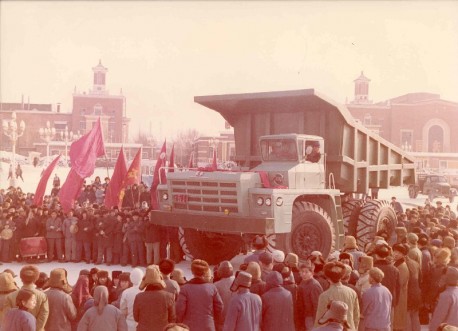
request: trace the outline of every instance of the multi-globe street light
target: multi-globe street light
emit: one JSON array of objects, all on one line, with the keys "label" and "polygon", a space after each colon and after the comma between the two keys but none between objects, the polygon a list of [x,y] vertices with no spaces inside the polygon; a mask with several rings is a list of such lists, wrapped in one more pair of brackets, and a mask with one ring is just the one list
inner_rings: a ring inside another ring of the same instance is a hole
[{"label": "multi-globe street light", "polygon": [[66,126],[64,130],[60,132],[62,142],[63,140],[65,144],[65,160],[67,167],[68,165],[68,143],[72,142],[80,137],[79,131],[76,133],[74,134],[71,130],[69,133],[68,128],[68,126]]},{"label": "multi-globe street light", "polygon": [[[7,137],[9,137],[12,143],[12,153],[11,166],[13,171],[15,171],[16,165],[16,145],[18,138],[24,134],[25,130],[25,121],[21,120],[18,128],[16,113],[12,112],[10,121],[3,120],[2,124],[3,132]],[[15,178],[14,173],[10,179],[10,186],[15,187]]]},{"label": "multi-globe street light", "polygon": [[55,138],[56,134],[56,130],[53,126],[52,128],[49,121],[46,122],[46,127],[44,128],[39,128],[39,134],[40,138],[46,142],[47,146],[47,155],[46,164],[49,164],[49,146],[51,141]]}]

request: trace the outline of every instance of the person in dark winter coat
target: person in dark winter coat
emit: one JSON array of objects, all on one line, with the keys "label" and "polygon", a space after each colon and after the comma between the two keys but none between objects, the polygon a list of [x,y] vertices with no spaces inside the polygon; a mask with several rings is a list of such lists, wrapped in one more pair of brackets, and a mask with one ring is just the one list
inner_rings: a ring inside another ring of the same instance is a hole
[{"label": "person in dark winter coat", "polygon": [[147,265],[154,264],[159,264],[160,260],[160,244],[162,233],[162,227],[158,225],[152,223],[148,214],[145,218],[144,231],[145,236],[146,256],[146,261]]},{"label": "person in dark winter coat", "polygon": [[160,271],[156,265],[152,265],[147,267],[144,278],[138,288],[145,291],[139,293],[135,298],[133,309],[133,313],[135,321],[138,322],[137,331],[162,331],[167,324],[170,323],[175,322],[176,318],[175,309],[175,302],[173,294],[165,290],[166,285],[162,278]]},{"label": "person in dark winter coat", "polygon": [[62,228],[62,219],[57,216],[57,211],[53,210],[52,209],[51,216],[46,223],[46,236],[48,247],[47,255],[48,261],[52,261],[55,256],[54,254],[56,250],[58,260],[62,261],[63,257],[62,246],[63,235]]},{"label": "person in dark winter coat", "polygon": [[[218,291],[218,292],[222,299],[224,307],[221,318],[217,326],[217,330],[221,330],[223,326],[230,300],[231,300],[233,293],[230,289],[233,282],[235,278],[233,274],[233,267],[230,261],[226,261],[221,262],[218,267],[217,273],[219,280],[214,283]],[[251,286],[251,280],[250,283]]]},{"label": "person in dark winter coat", "polygon": [[142,235],[143,226],[142,222],[139,217],[139,213],[135,211],[132,215],[132,220],[127,225],[126,234],[126,238],[130,248],[131,253],[131,257],[132,267],[135,267],[139,265],[143,265],[146,263],[145,259],[143,242]]},{"label": "person in dark winter coat", "polygon": [[207,262],[199,259],[192,261],[191,268],[194,278],[181,287],[176,305],[177,321],[185,324],[189,326],[191,330],[208,331],[215,331],[215,321],[218,321],[223,309],[223,302],[214,284],[208,283],[204,280],[205,275],[209,272],[209,266]]},{"label": "person in dark winter coat", "polygon": [[113,254],[113,264],[120,264],[122,255],[123,244],[123,240],[124,234],[122,230],[123,226],[123,220],[124,214],[120,213],[116,213],[116,221],[114,222],[113,239],[112,256]]},{"label": "person in dark winter coat", "polygon": [[244,259],[244,263],[247,264],[250,262],[258,262],[259,264],[259,256],[264,252],[265,252],[267,245],[268,247],[268,242],[265,236],[256,236],[253,240],[252,245],[255,250],[252,254],[248,256]]},{"label": "person in dark winter coat", "polygon": [[84,257],[87,263],[90,263],[91,257],[91,242],[92,238],[93,224],[89,218],[86,210],[83,210],[77,224],[78,230],[76,234],[77,248],[77,261],[80,261],[83,257],[83,248],[84,250]]},{"label": "person in dark winter coat", "polygon": [[291,331],[295,330],[294,322],[293,303],[293,299],[291,294],[289,291],[282,287],[283,281],[281,274],[276,271],[273,271],[268,274],[266,279],[267,291],[262,296],[262,321],[261,330],[266,331],[274,331],[278,330]]},{"label": "person in dark winter coat", "polygon": [[96,237],[98,236],[99,240],[98,249],[97,259],[96,264],[100,264],[104,261],[107,265],[111,265],[113,256],[114,232],[116,224],[115,210],[113,209],[104,217],[99,219],[99,221],[96,226],[97,234],[96,232]]},{"label": "person in dark winter coat", "polygon": [[315,321],[318,302],[319,297],[323,290],[320,284],[317,280],[313,278],[313,269],[314,265],[310,261],[306,261],[305,263],[300,265],[300,273],[302,280],[298,288],[298,312],[300,324],[299,325],[299,329],[304,330],[302,329],[310,330],[312,329]]},{"label": "person in dark winter coat", "polygon": [[374,253],[374,266],[382,270],[384,274],[382,285],[388,288],[393,297],[392,304],[393,302],[393,306],[396,306],[398,302],[400,294],[400,288],[399,271],[392,263],[387,260],[391,253],[391,247],[386,243],[376,245]]},{"label": "person in dark winter coat", "polygon": [[243,331],[260,330],[262,314],[262,302],[259,296],[250,292],[251,281],[252,277],[249,273],[241,271],[237,275],[233,282],[230,289],[232,292],[236,292],[231,298],[227,311],[226,317],[223,328],[223,331]]},{"label": "person in dark winter coat", "polygon": [[179,292],[180,292],[180,286],[177,281],[174,280],[170,278],[170,274],[171,275],[175,268],[175,263],[173,260],[169,259],[163,259],[159,264],[158,266],[166,286],[165,290],[173,295],[175,301],[177,300]]},{"label": "person in dark winter coat", "polygon": [[257,262],[251,261],[253,262],[249,262],[246,271],[252,275],[252,279],[251,283],[250,292],[258,295],[261,296],[265,293],[266,289],[266,284],[261,278],[261,271],[260,266]]},{"label": "person in dark winter coat", "polygon": [[448,267],[445,276],[446,288],[439,296],[438,302],[433,314],[431,320],[429,328],[430,331],[436,331],[441,323],[447,323],[447,324],[458,328],[458,269],[454,267]]}]

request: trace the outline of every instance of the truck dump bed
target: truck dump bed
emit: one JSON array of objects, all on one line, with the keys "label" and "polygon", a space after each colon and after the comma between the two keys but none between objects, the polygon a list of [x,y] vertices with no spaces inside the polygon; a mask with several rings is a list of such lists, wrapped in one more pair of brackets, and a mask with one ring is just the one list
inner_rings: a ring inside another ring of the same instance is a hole
[{"label": "truck dump bed", "polygon": [[415,183],[415,169],[414,158],[410,156],[401,149],[372,132],[354,120],[347,108],[332,101],[311,89],[302,90],[207,96],[196,96],[193,101],[218,112],[234,127],[236,150],[236,160],[242,166],[252,168],[261,162],[259,142],[259,137],[266,135],[290,133],[317,135],[325,138],[325,150],[327,179],[332,172],[335,180],[335,188],[345,193],[367,193],[369,188],[377,187],[382,188],[387,188],[391,185],[396,186]]}]

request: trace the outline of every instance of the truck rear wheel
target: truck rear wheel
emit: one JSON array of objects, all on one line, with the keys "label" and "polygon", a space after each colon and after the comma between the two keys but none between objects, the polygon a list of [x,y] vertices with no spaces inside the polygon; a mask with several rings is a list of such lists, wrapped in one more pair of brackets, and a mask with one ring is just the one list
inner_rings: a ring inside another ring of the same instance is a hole
[{"label": "truck rear wheel", "polygon": [[312,251],[320,251],[325,258],[335,249],[335,237],[331,219],[324,209],[317,205],[309,202],[296,202],[293,207],[292,224],[292,228],[290,233],[282,234],[277,234],[276,241],[276,247],[282,250],[286,253],[291,252],[297,254],[300,260],[306,260]]},{"label": "truck rear wheel", "polygon": [[361,209],[364,204],[363,200],[354,199],[346,202],[342,205],[345,234],[357,237],[356,236],[357,230],[357,226],[359,214]]},{"label": "truck rear wheel", "polygon": [[189,260],[200,259],[207,261],[210,264],[217,264],[222,261],[226,260],[230,260],[240,252],[242,241],[241,235],[224,234],[211,232],[201,231],[193,229],[179,227],[179,240],[184,253]]},{"label": "truck rear wheel", "polygon": [[388,201],[382,200],[369,200],[361,209],[359,216],[357,227],[357,242],[360,249],[364,249],[365,245],[373,240],[376,233],[381,230],[385,230],[391,238],[395,228],[397,220],[395,211],[390,205]]}]

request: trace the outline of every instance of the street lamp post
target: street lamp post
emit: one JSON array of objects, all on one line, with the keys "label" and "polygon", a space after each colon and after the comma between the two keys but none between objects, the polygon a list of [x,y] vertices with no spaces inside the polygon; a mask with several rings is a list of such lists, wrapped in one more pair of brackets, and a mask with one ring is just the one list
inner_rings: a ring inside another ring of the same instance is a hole
[{"label": "street lamp post", "polygon": [[68,143],[79,138],[79,131],[76,133],[74,134],[71,130],[69,133],[68,128],[68,126],[66,126],[64,131],[61,131],[61,138],[65,143],[65,159],[67,167],[68,165]]},{"label": "street lamp post", "polygon": [[[25,128],[25,123],[22,119],[18,127],[16,117],[16,113],[12,111],[11,117],[12,117],[10,121],[4,120],[2,124],[3,132],[5,135],[9,137],[12,143],[12,159],[11,163],[13,171],[15,171],[16,165],[15,155],[16,153],[16,145],[18,138],[24,134]],[[15,179],[14,173],[10,180],[10,186],[15,186]]]},{"label": "street lamp post", "polygon": [[47,153],[46,164],[49,164],[49,146],[51,141],[55,138],[56,132],[55,128],[53,126],[52,129],[49,121],[46,122],[46,127],[44,128],[40,128],[39,131],[40,138],[46,142],[47,146]]}]

